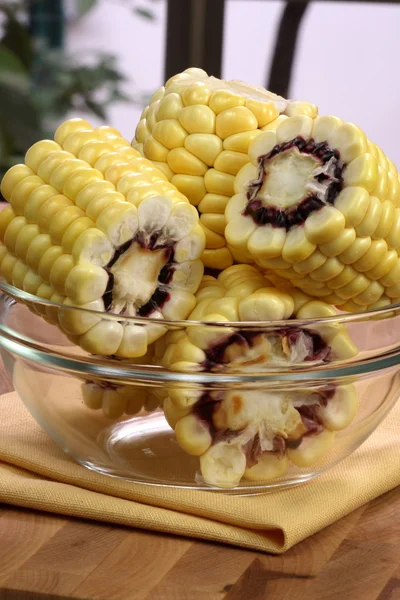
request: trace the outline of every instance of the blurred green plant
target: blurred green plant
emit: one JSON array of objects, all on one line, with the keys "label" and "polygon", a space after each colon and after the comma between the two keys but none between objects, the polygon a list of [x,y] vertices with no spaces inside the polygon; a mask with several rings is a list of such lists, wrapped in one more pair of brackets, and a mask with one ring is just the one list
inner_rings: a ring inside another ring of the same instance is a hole
[{"label": "blurred green plant", "polygon": [[[51,135],[54,125],[71,111],[93,114],[103,120],[107,120],[107,108],[114,102],[129,101],[142,104],[143,97],[130,98],[123,91],[122,87],[125,77],[118,69],[115,57],[109,54],[86,53],[82,63],[82,55],[65,54],[61,49],[51,47],[33,35],[28,13],[37,0],[0,0],[0,178],[10,166],[21,161],[28,147],[37,140]],[[81,18],[96,6],[98,0],[76,0],[77,16]],[[130,2],[135,13],[148,19],[155,19],[155,14],[142,3]],[[146,0],[151,4],[159,0]],[[119,0],[128,4],[129,0]]]},{"label": "blurred green plant", "polygon": [[[152,5],[160,2],[160,0],[142,0],[141,2],[136,0],[109,0],[116,4],[123,4],[131,6],[135,14],[150,20],[155,20],[156,15],[152,7]],[[78,10],[81,15],[85,14],[88,12],[98,4],[98,0],[76,0]]]}]

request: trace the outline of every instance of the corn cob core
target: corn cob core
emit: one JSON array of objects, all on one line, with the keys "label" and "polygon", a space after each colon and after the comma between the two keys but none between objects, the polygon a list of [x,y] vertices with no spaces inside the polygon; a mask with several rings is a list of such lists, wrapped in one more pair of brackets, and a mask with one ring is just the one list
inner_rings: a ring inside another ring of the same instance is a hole
[{"label": "corn cob core", "polygon": [[261,133],[249,146],[248,155],[251,161],[238,172],[234,184],[235,194],[227,205],[225,213],[227,225],[225,231],[226,240],[244,262],[254,262],[268,271],[287,279],[295,286],[312,296],[320,298],[347,311],[359,311],[400,301],[400,190],[399,175],[395,166],[376,145],[372,143],[358,127],[334,117],[297,115],[271,124],[269,131]]},{"label": "corn cob core", "polygon": [[232,253],[224,237],[225,222],[224,213],[228,201],[233,194],[233,185],[235,176],[241,168],[249,162],[248,151],[249,144],[263,131],[269,129],[271,123],[288,115],[304,114],[315,116],[317,111],[316,106],[301,102],[290,102],[260,87],[248,85],[239,81],[225,81],[209,76],[202,69],[190,68],[172,78],[152,96],[149,106],[143,111],[132,145],[161,168],[168,178],[199,209],[200,221],[206,236],[206,249],[202,257],[205,266],[218,269],[226,268],[232,264]]},{"label": "corn cob core", "polygon": [[[195,305],[194,294],[204,273],[200,258],[205,242],[196,211],[182,194],[166,179],[165,175],[139,154],[113,128],[101,127],[95,130],[85,121],[76,118],[61,125],[55,135],[55,139],[38,142],[27,151],[24,164],[11,168],[2,179],[1,192],[11,205],[0,214],[0,273],[9,283],[32,294],[59,303],[129,316],[181,319],[186,317]],[[162,325],[125,325],[115,320],[104,319],[95,313],[42,308],[42,316],[59,324],[72,340],[91,353],[131,358],[143,356],[152,342],[166,332]]]},{"label": "corn cob core", "polygon": [[[265,390],[191,390],[183,386],[168,390],[164,403],[166,418],[175,431],[179,443],[189,453],[200,457],[200,467],[204,480],[209,484],[224,487],[232,487],[238,484],[243,476],[261,481],[284,475],[291,461],[298,466],[307,466],[320,459],[333,443],[334,431],[347,426],[355,415],[357,405],[354,387],[341,385],[329,388],[301,389],[285,392]],[[177,371],[252,372],[275,366],[301,365],[305,360],[320,364],[334,360],[345,360],[355,356],[358,352],[343,326],[336,323],[292,329],[289,322],[287,327],[270,331],[252,331],[233,327],[191,326],[184,331],[171,332],[155,344],[156,359],[169,369]],[[332,307],[290,287],[284,292],[274,286],[251,265],[236,265],[223,271],[217,278],[205,275],[196,295],[197,305],[189,319],[214,322],[281,320],[297,317],[303,319],[332,316],[337,313]]]}]

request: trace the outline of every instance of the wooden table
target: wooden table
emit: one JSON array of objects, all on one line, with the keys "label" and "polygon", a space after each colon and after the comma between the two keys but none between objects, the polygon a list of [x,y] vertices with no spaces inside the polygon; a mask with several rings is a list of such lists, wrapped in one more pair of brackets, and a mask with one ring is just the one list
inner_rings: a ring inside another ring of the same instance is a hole
[{"label": "wooden table", "polygon": [[[109,600],[365,600],[400,600],[400,487],[374,501],[291,549],[283,556],[276,556],[200,541],[46,514],[0,505],[0,600],[102,599]],[[12,390],[11,383],[0,363],[0,393]]]}]

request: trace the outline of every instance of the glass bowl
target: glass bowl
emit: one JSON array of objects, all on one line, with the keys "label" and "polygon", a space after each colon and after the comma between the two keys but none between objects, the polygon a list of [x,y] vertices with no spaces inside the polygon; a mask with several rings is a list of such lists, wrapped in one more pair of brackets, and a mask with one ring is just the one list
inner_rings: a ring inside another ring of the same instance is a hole
[{"label": "glass bowl", "polygon": [[[149,485],[190,488],[228,493],[250,494],[285,488],[310,480],[345,458],[363,443],[392,408],[400,392],[400,304],[356,314],[339,314],[334,317],[273,322],[209,323],[128,318],[70,307],[43,300],[0,282],[0,350],[16,390],[37,422],[64,451],[79,463],[100,473]],[[110,357],[90,355],[71,341],[55,324],[60,316],[92,317],[98,315],[105,321],[117,321],[126,325],[161,325],[166,333],[145,357],[128,361]],[[164,359],[172,345],[185,337],[205,339],[214,349],[201,364],[183,360],[170,364]],[[315,340],[319,336],[326,337],[344,328],[358,351],[350,353],[321,352]],[[265,360],[265,343],[279,345],[280,350],[291,340],[310,340],[315,339],[312,353],[290,352],[275,360]],[[244,345],[251,355],[245,361],[238,351]]]}]

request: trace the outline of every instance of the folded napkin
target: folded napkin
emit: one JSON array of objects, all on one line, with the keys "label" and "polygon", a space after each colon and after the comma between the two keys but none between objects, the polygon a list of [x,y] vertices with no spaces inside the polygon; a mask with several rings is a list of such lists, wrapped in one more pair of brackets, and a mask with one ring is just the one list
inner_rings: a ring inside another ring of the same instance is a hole
[{"label": "folded napkin", "polygon": [[354,453],[340,464],[312,482],[284,491],[247,497],[192,490],[154,487],[103,476],[85,469],[66,456],[40,428],[28,412],[15,392],[0,397],[0,502],[50,512],[217,541],[277,554],[282,553],[298,542],[327,526],[357,508],[400,484],[400,401],[370,438]]}]

